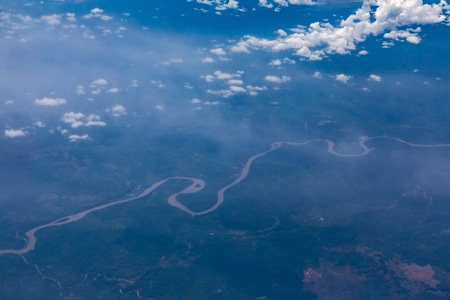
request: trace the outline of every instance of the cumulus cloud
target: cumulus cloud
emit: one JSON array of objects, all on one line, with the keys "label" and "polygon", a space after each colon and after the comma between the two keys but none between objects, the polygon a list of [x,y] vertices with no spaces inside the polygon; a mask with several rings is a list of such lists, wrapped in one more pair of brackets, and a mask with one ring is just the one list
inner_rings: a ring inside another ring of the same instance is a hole
[{"label": "cumulus cloud", "polygon": [[381,76],[373,74],[371,74],[368,79],[372,81],[377,81],[377,82],[381,81]]},{"label": "cumulus cloud", "polygon": [[122,116],[127,114],[127,111],[125,107],[119,104],[117,104],[111,108],[106,110],[106,112],[109,112],[112,116],[117,117]]},{"label": "cumulus cloud", "polygon": [[71,135],[67,138],[69,138],[70,142],[74,142],[82,140],[88,140],[91,138],[86,134],[82,135],[78,135],[74,134],[75,135]]},{"label": "cumulus cloud", "polygon": [[115,87],[116,88],[112,88],[107,91],[110,93],[116,93],[120,92],[120,89]]},{"label": "cumulus cloud", "polygon": [[230,91],[235,93],[239,93],[246,92],[246,89],[240,86],[233,86],[233,85],[229,87]]},{"label": "cumulus cloud", "polygon": [[206,75],[202,77],[208,82],[211,82],[217,79],[220,80],[230,80],[234,78],[240,78],[243,73],[243,71],[238,71],[235,73],[231,73],[223,72],[219,70],[217,70],[212,74]]},{"label": "cumulus cloud", "polygon": [[154,84],[159,88],[163,88],[167,85],[163,84],[163,82],[158,80],[151,80],[150,83]]},{"label": "cumulus cloud", "polygon": [[415,29],[398,30],[394,30],[384,34],[383,37],[386,38],[392,39],[397,41],[401,41],[405,40],[408,42],[415,44],[419,44],[421,40],[421,38],[416,34],[420,32],[421,32],[421,28],[419,27]]},{"label": "cumulus cloud", "polygon": [[[95,95],[99,94],[105,89],[108,84],[108,81],[105,79],[98,79],[93,81],[92,81],[90,85],[89,86],[92,90],[91,89],[91,94]],[[83,91],[84,93],[84,90]]]},{"label": "cumulus cloud", "polygon": [[345,83],[347,83],[351,78],[351,76],[343,74],[339,74],[335,76],[335,80]]},{"label": "cumulus cloud", "polygon": [[229,81],[228,79],[228,84],[231,85],[241,85],[243,84],[243,80],[239,79],[230,79]]},{"label": "cumulus cloud", "polygon": [[235,73],[229,73],[218,70],[212,74],[201,76],[208,82],[219,81],[219,84],[224,84],[229,86],[225,89],[214,90],[208,89],[210,90],[205,91],[210,94],[222,97],[227,98],[236,94],[237,93],[242,93],[247,91],[244,87],[240,86],[244,83],[241,77],[244,72],[242,71],[238,71]]},{"label": "cumulus cloud", "polygon": [[171,58],[167,60],[157,64],[155,65],[170,65],[176,63],[183,63],[183,59],[179,58]]},{"label": "cumulus cloud", "polygon": [[247,85],[246,88],[251,91],[264,91],[268,89],[266,86],[255,86]]},{"label": "cumulus cloud", "polygon": [[[210,105],[216,105],[220,104],[220,101],[206,101],[202,102],[201,100],[197,98],[193,98],[190,102],[190,103],[195,104]],[[194,107],[194,110],[201,110],[202,108],[201,106],[198,106]]]},{"label": "cumulus cloud", "polygon": [[88,19],[97,18],[103,21],[108,21],[112,19],[113,19],[113,17],[106,15],[103,14],[104,10],[99,8],[95,8],[91,10],[90,13],[82,17],[85,19]]},{"label": "cumulus cloud", "polygon": [[86,124],[85,122],[84,126],[104,126],[107,124],[103,121],[101,121],[101,119],[99,115],[94,114],[90,114],[87,118],[86,116]]},{"label": "cumulus cloud", "polygon": [[41,121],[36,121],[33,125],[37,126],[37,127],[41,128],[45,127],[45,124]]},{"label": "cumulus cloud", "polygon": [[91,13],[96,14],[100,14],[104,12],[104,10],[99,8],[95,8],[91,10]]},{"label": "cumulus cloud", "polygon": [[218,96],[225,98],[227,98],[233,96],[235,93],[228,89],[223,89],[221,90],[207,90],[206,93]]},{"label": "cumulus cloud", "polygon": [[49,15],[40,17],[40,20],[51,26],[58,25],[61,23],[61,15],[55,14],[51,15]]},{"label": "cumulus cloud", "polygon": [[[197,3],[211,6],[215,6],[215,9],[219,11],[223,10],[232,9],[239,9],[239,2],[236,0],[196,0]],[[188,0],[188,2],[191,2],[193,0]]]},{"label": "cumulus cloud", "polygon": [[70,113],[65,113],[62,118],[63,122],[68,123],[70,124],[75,122],[82,118],[84,118],[84,114],[80,113],[68,112]]},{"label": "cumulus cloud", "polygon": [[105,126],[106,124],[105,122],[101,121],[101,117],[100,116],[95,114],[91,114],[87,117],[83,114],[81,113],[70,112],[63,114],[62,121],[64,122],[71,125],[72,128],[77,128],[83,126]]},{"label": "cumulus cloud", "polygon": [[272,8],[274,7],[274,3],[279,6],[287,7],[289,5],[316,5],[317,3],[316,1],[308,0],[259,0],[259,6],[268,8]]},{"label": "cumulus cloud", "polygon": [[20,129],[8,129],[4,131],[6,137],[14,138],[17,137],[26,136],[28,134],[27,132]]},{"label": "cumulus cloud", "polygon": [[82,85],[78,85],[76,89],[77,96],[78,95],[83,95],[85,94],[84,87]]},{"label": "cumulus cloud", "polygon": [[211,50],[210,49],[210,53],[218,55],[226,55],[226,52],[221,48],[216,48]]},{"label": "cumulus cloud", "polygon": [[[274,39],[268,39],[247,35],[230,48],[232,52],[249,52],[253,49],[262,49],[275,52],[289,50],[293,50],[295,55],[312,60],[320,60],[324,57],[331,54],[347,54],[356,49],[356,44],[365,41],[368,36],[377,36],[386,33],[385,38],[404,39],[411,43],[420,43],[420,27],[410,28],[419,25],[433,24],[443,22],[446,18],[443,12],[445,1],[439,3],[425,4],[420,0],[363,0],[362,7],[335,26],[328,22],[315,22],[306,27],[299,27],[291,29],[291,33],[285,36],[281,35]],[[269,1],[260,1],[260,3],[270,4]],[[402,31],[398,29],[404,27],[408,27]],[[287,1],[277,1],[281,3],[287,3]]]},{"label": "cumulus cloud", "polygon": [[77,21],[76,18],[75,14],[73,13],[66,13],[66,17],[67,21],[71,22],[75,22]]},{"label": "cumulus cloud", "polygon": [[271,66],[281,66],[283,64],[294,64],[296,63],[295,60],[289,59],[290,58],[285,58],[283,59],[278,59],[270,60],[272,61],[268,64]]},{"label": "cumulus cloud", "polygon": [[100,79],[92,81],[90,87],[95,87],[104,86],[108,84],[108,81],[105,79]]},{"label": "cumulus cloud", "polygon": [[61,98],[49,98],[45,97],[40,99],[35,99],[34,104],[44,106],[56,106],[61,105],[66,103],[66,100]]},{"label": "cumulus cloud", "polygon": [[269,82],[276,83],[283,83],[291,80],[291,78],[287,76],[278,77],[276,76],[269,75],[265,77],[265,80]]},{"label": "cumulus cloud", "polygon": [[212,63],[216,61],[212,58],[210,57],[203,57],[205,58],[201,58],[201,62],[204,63]]}]

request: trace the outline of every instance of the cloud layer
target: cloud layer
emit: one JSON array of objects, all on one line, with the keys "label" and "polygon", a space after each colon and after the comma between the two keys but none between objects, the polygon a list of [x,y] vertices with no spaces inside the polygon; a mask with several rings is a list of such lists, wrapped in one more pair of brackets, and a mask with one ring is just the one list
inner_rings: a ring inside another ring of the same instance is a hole
[{"label": "cloud layer", "polygon": [[368,36],[378,36],[382,34],[385,39],[404,40],[416,44],[420,42],[420,27],[408,28],[412,26],[440,23],[446,19],[443,10],[447,8],[447,4],[444,0],[437,4],[424,4],[419,0],[365,0],[359,9],[335,26],[328,22],[315,22],[306,27],[300,26],[291,30],[290,35],[281,29],[278,38],[268,39],[247,35],[231,47],[231,51],[249,53],[253,50],[267,50],[275,52],[293,50],[295,55],[311,60],[320,60],[331,54],[347,54],[356,49],[356,44],[365,41]]}]

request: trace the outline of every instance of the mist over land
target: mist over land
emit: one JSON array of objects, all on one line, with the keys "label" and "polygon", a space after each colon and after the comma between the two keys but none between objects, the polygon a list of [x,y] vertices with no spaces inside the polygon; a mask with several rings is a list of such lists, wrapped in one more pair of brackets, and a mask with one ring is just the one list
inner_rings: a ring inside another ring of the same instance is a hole
[{"label": "mist over land", "polygon": [[446,2],[423,1],[214,1],[57,1],[0,3],[0,229],[0,299],[371,299],[448,299],[450,266],[446,258],[449,240],[449,112],[448,7]]}]

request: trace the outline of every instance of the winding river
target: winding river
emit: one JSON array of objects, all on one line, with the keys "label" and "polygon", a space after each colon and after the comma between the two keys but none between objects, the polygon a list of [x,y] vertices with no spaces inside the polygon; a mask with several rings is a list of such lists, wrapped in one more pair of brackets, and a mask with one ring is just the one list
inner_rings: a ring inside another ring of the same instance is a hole
[{"label": "winding river", "polygon": [[201,211],[193,211],[178,201],[177,198],[179,195],[199,192],[204,188],[205,182],[201,179],[186,177],[173,177],[167,178],[155,183],[136,196],[97,206],[78,213],[63,217],[46,224],[38,226],[29,230],[25,233],[27,242],[25,246],[21,249],[6,249],[0,250],[0,255],[7,254],[13,254],[22,255],[34,250],[36,246],[37,239],[35,234],[42,229],[55,226],[59,226],[77,221],[83,218],[93,212],[105,209],[112,206],[136,200],[146,196],[165,183],[170,180],[188,180],[192,183],[182,191],[170,195],[167,200],[170,205],[179,209],[192,216],[204,215],[215,211],[224,201],[224,193],[230,188],[244,180],[248,176],[251,166],[256,159],[265,155],[285,145],[300,146],[318,142],[327,144],[327,151],[331,154],[342,157],[354,157],[367,155],[373,150],[366,145],[366,141],[377,139],[388,139],[414,147],[425,147],[429,148],[436,147],[450,147],[450,144],[418,144],[410,143],[399,138],[387,136],[381,136],[369,137],[365,136],[358,139],[358,143],[362,150],[361,152],[354,154],[350,154],[340,153],[335,151],[335,145],[331,140],[317,139],[299,143],[282,141],[272,143],[269,150],[259,153],[249,158],[245,164],[238,178],[231,183],[223,187],[218,191],[216,203],[208,209]]}]

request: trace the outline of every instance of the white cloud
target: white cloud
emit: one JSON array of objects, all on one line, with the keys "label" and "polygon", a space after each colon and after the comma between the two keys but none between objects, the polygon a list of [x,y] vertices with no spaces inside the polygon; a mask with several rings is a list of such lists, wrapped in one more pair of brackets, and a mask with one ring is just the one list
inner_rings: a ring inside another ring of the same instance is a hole
[{"label": "white cloud", "polygon": [[33,125],[37,126],[37,127],[41,128],[45,127],[45,124],[44,123],[40,121],[36,121]]},{"label": "white cloud", "polygon": [[393,42],[389,41],[390,42],[386,41],[383,41],[382,44],[382,48],[389,48],[394,46],[395,44]]},{"label": "white cloud", "polygon": [[231,91],[227,89],[225,90],[209,90],[205,91],[209,94],[210,94],[218,96],[225,98],[227,98],[234,95],[235,94]]},{"label": "white cloud", "polygon": [[231,85],[242,85],[243,83],[244,82],[240,79],[230,79],[229,81],[228,79],[228,84]]},{"label": "white cloud", "polygon": [[92,83],[88,86],[92,89],[91,92],[92,95],[97,95],[101,93],[106,87],[108,85],[108,81],[105,79],[100,79],[90,82]]},{"label": "white cloud", "polygon": [[70,113],[65,113],[62,118],[62,121],[66,123],[71,125],[72,128],[78,128],[84,126],[106,126],[106,123],[102,121],[100,116],[95,114],[90,114],[87,118],[84,114],[80,113],[68,112]]},{"label": "white cloud", "polygon": [[269,65],[274,66],[280,66],[282,63],[283,62],[279,59],[274,59],[276,60],[272,60],[269,64]]},{"label": "white cloud", "polygon": [[190,103],[195,104],[200,104],[201,102],[202,101],[197,98],[195,98],[191,100]]},{"label": "white cloud", "polygon": [[66,13],[66,17],[67,21],[71,22],[75,22],[77,21],[76,18],[75,14],[73,13]]},{"label": "white cloud", "polygon": [[110,112],[112,116],[117,117],[122,116],[127,114],[127,111],[125,107],[119,104],[117,104],[111,108],[106,110],[106,112]]},{"label": "white cloud", "polygon": [[369,51],[365,50],[362,50],[357,53],[360,55],[365,55],[369,54]]},{"label": "white cloud", "polygon": [[108,81],[105,79],[100,79],[96,80],[95,79],[92,83],[91,81],[91,87],[95,87],[104,86],[108,84]]},{"label": "white cloud", "polygon": [[106,124],[105,122],[101,121],[101,119],[99,115],[93,114],[89,114],[91,115],[87,116],[85,120],[88,121],[83,125],[86,126],[105,126]]},{"label": "white cloud", "polygon": [[104,10],[99,8],[95,8],[91,10],[91,13],[96,14],[101,14],[105,11]]},{"label": "white cloud", "polygon": [[45,97],[40,99],[35,99],[34,104],[44,106],[54,106],[61,105],[66,103],[66,100],[61,98],[49,98]]},{"label": "white cloud", "polygon": [[276,76],[269,75],[265,77],[265,80],[269,82],[276,83],[281,83],[286,82],[291,80],[291,78],[287,76],[278,77]]},{"label": "white cloud", "polygon": [[215,77],[212,75],[208,75],[204,76],[204,79],[208,82],[212,82],[213,81]]},{"label": "white cloud", "polygon": [[[419,43],[421,39],[418,35],[421,30],[408,28],[415,25],[433,24],[443,22],[446,18],[442,11],[447,2],[442,1],[438,4],[423,4],[422,0],[364,0],[361,8],[343,20],[336,26],[326,22],[315,22],[306,27],[299,27],[291,29],[291,33],[286,36],[279,35],[274,39],[259,38],[249,35],[245,36],[230,49],[234,52],[248,52],[252,49],[263,49],[275,52],[293,50],[294,54],[311,60],[319,60],[330,54],[347,54],[356,49],[356,44],[365,41],[368,36],[377,36],[388,32],[385,38],[402,38],[411,43]],[[300,4],[301,0],[273,0],[277,4],[282,5],[293,2]],[[269,1],[260,1],[260,5],[269,5]],[[397,29],[407,27],[404,31]]]},{"label": "white cloud", "polygon": [[258,87],[260,86],[254,86],[248,85],[245,87],[249,90],[254,91],[264,91],[268,89],[266,86]]},{"label": "white cloud", "polygon": [[83,15],[83,19],[87,19],[98,18],[103,21],[108,21],[114,18],[110,16],[108,16],[103,14],[104,10],[99,8],[95,8],[91,10],[90,13],[84,16]]},{"label": "white cloud", "polygon": [[112,88],[107,91],[110,93],[116,93],[120,92],[120,89],[118,88]]},{"label": "white cloud", "polygon": [[210,57],[203,57],[205,58],[201,58],[201,62],[204,63],[212,63],[216,61],[212,58]]},{"label": "white cloud", "polygon": [[68,137],[70,141],[70,142],[74,142],[82,140],[89,140],[90,138],[87,134],[81,135],[82,136],[78,135],[74,134],[76,135],[71,135]]},{"label": "white cloud", "polygon": [[71,127],[73,128],[77,128],[83,126],[84,124],[85,123],[80,121],[76,121],[72,123],[71,122]]},{"label": "white cloud", "polygon": [[216,48],[211,50],[210,49],[210,53],[218,55],[226,55],[226,52],[221,48]]},{"label": "white cloud", "polygon": [[280,36],[284,36],[282,37],[287,36],[287,32],[281,29],[277,30],[276,33]]},{"label": "white cloud", "polygon": [[5,101],[5,104],[12,104],[15,102],[12,100],[9,100]]},{"label": "white cloud", "polygon": [[206,105],[216,105],[220,104],[220,101],[207,101],[202,104]]},{"label": "white cloud", "polygon": [[63,116],[62,121],[66,123],[71,124],[76,122],[81,119],[85,117],[84,114],[80,113],[68,112],[70,113],[65,113]]},{"label": "white cloud", "polygon": [[373,74],[371,74],[368,79],[372,81],[377,81],[377,82],[381,81],[381,76]]},{"label": "white cloud", "polygon": [[421,39],[418,35],[421,31],[421,27],[419,27],[415,29],[397,30],[393,30],[389,32],[384,34],[383,37],[386,38],[392,39],[397,41],[401,41],[405,40],[411,43],[415,44],[419,44],[421,40]]},{"label": "white cloud", "polygon": [[6,136],[12,138],[18,137],[25,136],[28,134],[27,132],[20,129],[17,130],[13,129],[9,129],[4,131],[5,135]]},{"label": "white cloud", "polygon": [[[216,10],[220,11],[228,9],[239,9],[239,2],[236,0],[196,0],[197,3],[211,6],[215,6]],[[189,0],[186,2],[190,2],[193,0]],[[201,11],[206,11],[202,9],[201,9]],[[216,14],[221,14],[217,12],[216,12]]]},{"label": "white cloud", "polygon": [[40,20],[51,26],[58,25],[61,23],[61,15],[54,14],[52,15],[44,16],[40,17]]},{"label": "white cloud", "polygon": [[230,88],[230,92],[231,91],[235,93],[239,93],[246,92],[246,89],[240,86],[232,86],[234,85],[230,86],[229,90]]},{"label": "white cloud", "polygon": [[273,2],[279,6],[287,7],[289,5],[316,5],[317,3],[316,1],[308,0],[259,0],[259,6],[261,6],[267,8],[273,8],[274,6]]},{"label": "white cloud", "polygon": [[322,77],[320,72],[316,71],[315,73],[314,71],[313,77],[319,79],[323,78]]},{"label": "white cloud", "polygon": [[106,126],[106,123],[103,121],[89,121],[85,123],[84,126]]},{"label": "white cloud", "polygon": [[243,84],[243,80],[240,79],[244,71],[238,71],[234,73],[229,73],[218,70],[212,74],[201,76],[208,82],[212,82],[216,80],[222,81],[222,84],[226,84],[229,86],[225,89],[213,90],[207,90],[206,92],[210,94],[226,98],[234,95],[237,93],[247,92],[246,88],[239,86]]},{"label": "white cloud", "polygon": [[154,84],[159,88],[163,88],[167,85],[163,84],[163,82],[158,80],[152,80],[150,81],[153,85]]},{"label": "white cloud", "polygon": [[237,72],[232,74],[232,73],[223,72],[219,70],[216,70],[211,76],[211,74],[203,76],[203,77],[207,82],[211,82],[215,80],[215,79],[222,80],[231,80],[234,78],[240,78],[243,73],[243,71],[237,71]]},{"label": "white cloud", "polygon": [[157,105],[154,107],[158,110],[164,110],[164,107],[161,105]]},{"label": "white cloud", "polygon": [[250,53],[249,47],[248,43],[244,42],[238,42],[238,43],[231,47],[231,51],[237,53]]},{"label": "white cloud", "polygon": [[82,85],[78,85],[76,89],[77,96],[78,95],[83,95],[85,94],[84,87]]},{"label": "white cloud", "polygon": [[273,8],[273,4],[269,3],[268,0],[259,0],[259,5],[263,7],[269,8]]},{"label": "white cloud", "polygon": [[288,58],[283,58],[285,59],[280,60],[282,59],[278,59],[270,60],[272,61],[268,64],[271,66],[281,66],[283,64],[293,64],[297,63],[295,61]]},{"label": "white cloud", "polygon": [[174,63],[183,63],[183,59],[179,58],[171,58],[167,60],[157,64],[155,65],[170,65]]},{"label": "white cloud", "polygon": [[112,19],[113,19],[113,17],[105,15],[101,15],[103,16],[100,16],[100,19],[103,21],[108,21]]},{"label": "white cloud", "polygon": [[347,83],[351,78],[352,77],[344,74],[339,74],[335,76],[335,80],[345,83]]}]

